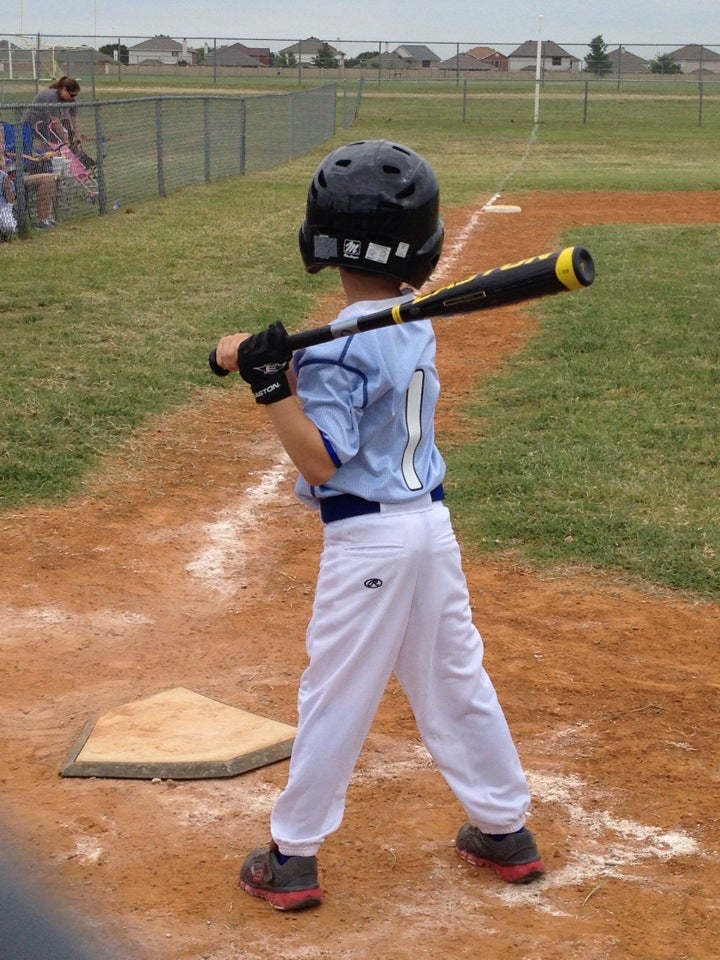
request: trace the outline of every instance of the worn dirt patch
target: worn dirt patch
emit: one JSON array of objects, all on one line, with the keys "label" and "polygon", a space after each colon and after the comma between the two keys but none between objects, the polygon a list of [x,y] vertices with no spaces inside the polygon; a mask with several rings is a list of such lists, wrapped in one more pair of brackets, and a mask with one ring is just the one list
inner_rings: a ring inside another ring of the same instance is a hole
[{"label": "worn dirt patch", "polygon": [[[456,859],[451,843],[464,816],[420,744],[407,702],[395,683],[387,691],[351,786],[345,823],[320,851],[323,908],[296,916],[280,915],[235,887],[239,864],[250,847],[267,840],[269,810],[287,775],[287,761],[229,780],[170,782],[62,779],[58,769],[88,718],[108,708],[178,686],[293,724],[297,684],[305,663],[304,628],[309,617],[321,536],[317,520],[293,501],[291,471],[245,388],[209,389],[193,407],[157,421],[104,467],[87,495],[58,509],[34,509],[1,516],[0,625],[3,759],[0,792],[8,824],[35,870],[107,939],[120,941],[122,956],[160,960],[315,958],[521,958],[525,960],[716,960],[720,919],[716,891],[720,885],[718,713],[720,606],[633,588],[611,576],[539,575],[503,560],[466,555],[465,563],[478,625],[487,643],[487,662],[528,771],[534,795],[531,823],[550,869],[541,883],[516,890]],[[563,230],[593,223],[718,223],[720,193],[695,194],[510,194],[502,201],[523,207],[520,215],[488,215],[469,209],[447,210],[448,256],[443,281],[557,248]],[[460,408],[473,383],[520,349],[533,327],[521,308],[507,308],[438,325],[439,365],[445,388],[439,419],[440,446],[463,435]],[[330,320],[334,304],[327,304],[318,322]]]}]

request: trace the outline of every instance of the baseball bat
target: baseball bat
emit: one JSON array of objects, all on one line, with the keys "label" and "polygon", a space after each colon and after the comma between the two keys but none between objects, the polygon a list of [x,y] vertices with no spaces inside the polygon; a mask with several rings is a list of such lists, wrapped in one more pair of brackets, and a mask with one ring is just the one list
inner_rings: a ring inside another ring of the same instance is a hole
[{"label": "baseball bat", "polygon": [[[595,266],[590,252],[583,246],[574,246],[504,265],[414,297],[413,299],[353,320],[337,320],[323,326],[312,328],[289,335],[290,346],[293,351],[365,331],[423,319],[455,315],[509,305],[563,292],[576,290],[589,286],[595,278]],[[210,352],[209,363],[213,372],[221,377],[229,372],[218,366],[214,349]]]}]

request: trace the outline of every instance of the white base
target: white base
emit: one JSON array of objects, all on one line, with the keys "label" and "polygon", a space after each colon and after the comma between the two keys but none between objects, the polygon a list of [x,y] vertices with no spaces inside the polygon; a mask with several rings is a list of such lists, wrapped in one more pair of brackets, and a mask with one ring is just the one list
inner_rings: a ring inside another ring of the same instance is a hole
[{"label": "white base", "polygon": [[520,213],[522,209],[520,206],[508,205],[497,205],[491,204],[483,207],[483,212],[490,213],[503,213],[507,214],[512,213]]}]

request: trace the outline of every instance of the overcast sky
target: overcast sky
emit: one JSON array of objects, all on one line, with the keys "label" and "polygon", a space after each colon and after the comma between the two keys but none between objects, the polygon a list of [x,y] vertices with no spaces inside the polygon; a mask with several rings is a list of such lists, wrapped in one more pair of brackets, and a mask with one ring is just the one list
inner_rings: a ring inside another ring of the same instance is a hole
[{"label": "overcast sky", "polygon": [[351,53],[377,48],[381,41],[393,47],[403,43],[461,43],[461,48],[477,44],[516,45],[539,36],[563,45],[586,44],[599,33],[609,46],[650,44],[666,51],[690,42],[720,47],[720,0],[603,0],[594,4],[571,0],[513,0],[504,3],[476,0],[419,0],[391,3],[386,0],[157,0],[73,0],[67,3],[51,3],[46,0],[0,0],[0,27],[8,33],[41,34],[44,38],[67,36],[142,38],[165,34],[177,39],[204,39],[277,40],[286,42],[261,44],[276,49],[313,35]]}]

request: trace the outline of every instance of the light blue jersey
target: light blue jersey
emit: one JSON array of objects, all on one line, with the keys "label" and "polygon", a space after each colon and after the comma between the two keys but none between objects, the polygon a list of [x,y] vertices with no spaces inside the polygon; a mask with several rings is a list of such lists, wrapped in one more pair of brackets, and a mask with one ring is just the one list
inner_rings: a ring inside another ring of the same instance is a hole
[{"label": "light blue jersey", "polygon": [[[322,433],[327,448],[338,469],[328,484],[313,488],[300,476],[295,490],[301,500],[317,506],[317,501],[343,492],[381,503],[402,503],[434,490],[444,479],[445,464],[435,444],[434,419],[440,388],[435,362],[435,335],[430,321],[415,321],[405,324],[364,332],[298,351],[293,358],[298,379],[297,391],[305,412]],[[340,313],[338,320],[352,319],[381,310],[406,298],[354,303]]]}]

